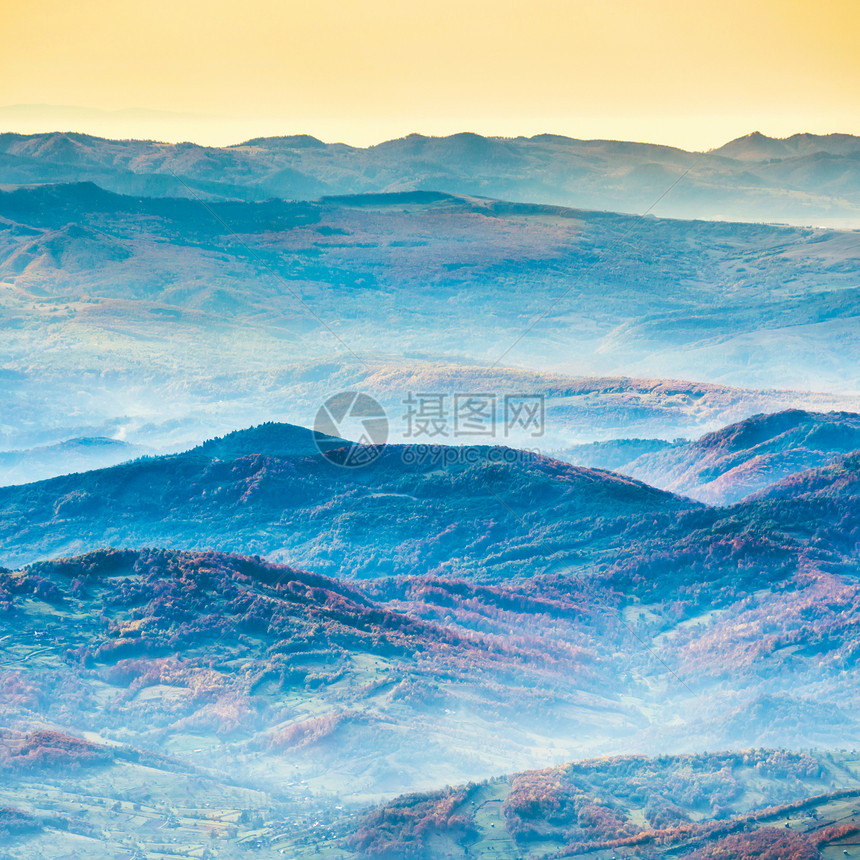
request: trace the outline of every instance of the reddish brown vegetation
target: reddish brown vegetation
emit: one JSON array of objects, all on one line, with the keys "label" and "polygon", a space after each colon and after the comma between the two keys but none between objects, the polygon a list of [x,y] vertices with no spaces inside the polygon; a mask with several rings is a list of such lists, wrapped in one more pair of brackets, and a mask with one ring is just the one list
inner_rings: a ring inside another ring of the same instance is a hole
[{"label": "reddish brown vegetation", "polygon": [[465,837],[472,831],[474,824],[471,815],[460,809],[469,798],[469,789],[449,790],[439,793],[406,795],[378,809],[365,818],[357,832],[347,839],[349,847],[367,857],[419,858],[424,856],[428,843],[432,836],[445,834],[457,838]]},{"label": "reddish brown vegetation", "polygon": [[[782,783],[818,777],[822,766],[811,756],[781,751],[751,751],[739,753],[656,758],[624,757],[591,760],[547,770],[526,772],[515,777],[504,810],[508,831],[520,844],[548,837],[566,842],[571,854],[599,844],[609,848],[621,845],[673,842],[701,831],[701,826],[688,823],[687,810],[695,810],[711,818],[726,818],[731,802],[743,793],[743,782],[735,770],[755,767],[759,775]],[[627,806],[643,807],[650,827],[641,826],[629,820]],[[718,831],[726,825],[712,824],[704,826]]]},{"label": "reddish brown vegetation", "polygon": [[748,833],[732,834],[697,849],[691,854],[687,855],[690,860],[816,860],[820,856],[816,842],[810,836],[784,829],[769,827],[763,827]]},{"label": "reddish brown vegetation", "polygon": [[349,720],[355,718],[354,714],[339,712],[292,724],[272,737],[269,746],[274,749],[297,749],[313,745],[331,737],[339,727]]},{"label": "reddish brown vegetation", "polygon": [[23,736],[7,735],[0,737],[0,770],[29,771],[48,769],[55,771],[65,769],[99,765],[110,763],[114,757],[110,750],[76,737],[50,730],[39,730]]},{"label": "reddish brown vegetation", "polygon": [[39,821],[26,813],[11,807],[0,807],[0,841],[15,837],[41,829],[41,825]]}]

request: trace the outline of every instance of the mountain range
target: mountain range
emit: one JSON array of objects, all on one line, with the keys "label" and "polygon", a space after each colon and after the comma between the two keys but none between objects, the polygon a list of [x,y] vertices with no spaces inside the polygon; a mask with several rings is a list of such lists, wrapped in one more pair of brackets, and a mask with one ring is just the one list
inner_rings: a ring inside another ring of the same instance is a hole
[{"label": "mountain range", "polygon": [[[418,446],[391,446],[371,465],[352,471],[312,453],[312,434],[300,428],[270,424],[210,441],[186,452],[0,490],[0,540],[7,569],[0,574],[3,725],[22,736],[39,726],[94,741],[166,753],[201,769],[216,756],[223,773],[241,772],[250,783],[304,809],[319,795],[338,796],[354,810],[394,794],[612,751],[690,752],[707,748],[828,746],[857,736],[854,633],[860,608],[857,579],[860,466],[854,453],[781,480],[739,504],[715,509],[615,474],[502,448],[451,448],[452,457],[423,461]],[[787,437],[798,445],[846,431],[850,415],[757,417],[714,436],[757,448],[775,427],[816,427]],[[330,808],[326,833],[349,837]],[[623,839],[643,830],[625,824],[608,839]],[[244,547],[270,559],[213,552]],[[815,794],[805,782],[791,798]],[[315,573],[277,563],[286,557]],[[84,555],[31,562],[71,551]]]},{"label": "mountain range", "polygon": [[528,138],[490,138],[467,132],[436,138],[415,134],[366,148],[326,143],[307,135],[260,138],[221,148],[129,140],[109,140],[71,132],[0,135],[0,184],[90,181],[117,193],[151,197],[201,196],[209,200],[261,200],[272,197],[309,201],[323,196],[420,191],[433,191],[588,209],[643,213],[679,218],[770,221],[837,226],[860,226],[860,138],[845,134],[818,135],[800,134],[777,140],[755,132],[709,152],[689,152],[668,146],[608,140],[579,140],[546,133]]},{"label": "mountain range", "polygon": [[[253,838],[295,846],[296,856],[328,839],[363,856],[399,856],[390,828],[353,813],[396,794],[615,751],[687,753],[707,748],[834,746],[857,736],[854,631],[860,617],[860,595],[854,574],[860,554],[860,466],[856,453],[826,458],[853,436],[856,415],[792,413],[755,417],[708,437],[718,467],[724,457],[754,460],[765,446],[787,463],[819,458],[825,464],[784,477],[733,506],[711,507],[622,476],[496,445],[433,449],[395,444],[359,471],[337,465],[355,443],[334,439],[322,459],[308,430],[272,423],[214,439],[180,454],[144,458],[108,468],[0,490],[0,557],[9,569],[0,572],[1,716],[16,745],[51,762],[55,745],[80,752],[80,741],[171,755],[185,767],[205,769],[217,757],[221,774],[200,773],[194,782],[242,779],[275,799],[250,803],[261,820]],[[559,817],[534,810],[521,819],[500,818],[517,851],[581,841]],[[41,789],[12,761],[30,819],[14,818],[23,840],[40,838]],[[477,795],[501,807],[519,778],[458,794],[450,815]],[[319,839],[290,829],[326,795],[352,810],[318,812]],[[434,816],[433,837],[471,845],[495,818],[446,830]],[[598,839],[629,840],[648,829],[629,811]],[[175,803],[164,811],[192,845],[200,827],[175,811]],[[114,806],[144,802],[93,777]],[[762,794],[780,802],[817,793],[803,780],[790,792]],[[292,827],[280,832],[265,823],[286,802]],[[695,838],[731,837],[705,816]],[[650,826],[676,827],[683,817],[651,811]],[[26,741],[35,726],[73,739]],[[112,774],[104,753],[86,748],[81,753]],[[257,558],[212,550],[256,551]],[[708,813],[717,822],[730,805]]]}]

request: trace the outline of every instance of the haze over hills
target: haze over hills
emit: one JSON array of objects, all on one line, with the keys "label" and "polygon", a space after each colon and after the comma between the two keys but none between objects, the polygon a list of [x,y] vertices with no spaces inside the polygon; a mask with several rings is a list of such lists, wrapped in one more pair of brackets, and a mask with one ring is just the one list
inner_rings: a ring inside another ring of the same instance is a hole
[{"label": "haze over hills", "polygon": [[[296,203],[219,203],[117,196],[86,183],[0,192],[0,303],[4,336],[1,384],[8,395],[2,430],[8,447],[29,447],[77,436],[113,436],[124,427],[162,429],[130,440],[162,448],[276,417],[307,425],[328,393],[360,384],[385,383],[395,415],[407,390],[391,391],[399,367],[404,387],[428,371],[452,394],[487,378],[487,365],[528,367],[555,375],[531,380],[538,390],[558,389],[558,375],[689,379],[756,389],[786,388],[857,393],[860,358],[857,319],[858,236],[857,232],[647,219],[422,192]],[[749,404],[715,418],[691,408],[683,419],[656,430],[645,413],[585,422],[599,428],[588,435],[560,430],[554,445],[622,435],[693,435],[764,410],[857,408],[833,396],[743,394],[728,395]]]},{"label": "haze over hills", "polygon": [[759,491],[754,498],[767,499],[813,499],[817,498],[836,499],[856,497],[860,491],[858,483],[858,469],[860,469],[860,457],[856,451],[852,454],[835,458],[824,466],[793,474],[770,486]]},{"label": "haze over hills", "polygon": [[57,444],[26,450],[0,452],[0,485],[24,484],[72,472],[80,472],[113,465],[150,453],[151,449],[119,440],[100,437],[85,437],[65,440]]},{"label": "haze over hills", "polygon": [[[712,509],[619,476],[499,448],[450,448],[457,458],[421,460],[418,447],[390,446],[379,460],[360,470],[344,469],[311,454],[310,431],[271,424],[212,440],[188,452],[0,490],[0,543],[5,564],[111,544],[139,549],[98,551],[0,573],[0,715],[17,737],[39,727],[173,755],[197,768],[217,761],[264,793],[286,784],[287,797],[244,801],[261,815],[254,839],[290,838],[299,853],[331,838],[388,838],[387,828],[358,825],[318,799],[328,795],[352,806],[410,791],[614,751],[687,752],[709,748],[845,746],[859,737],[860,688],[852,680],[860,598],[856,577],[860,472],[856,455],[775,485],[780,490],[728,508]],[[43,794],[25,768],[13,771],[29,821],[16,845],[39,837]],[[786,449],[829,434],[822,416],[780,415],[769,420],[810,430],[787,434]],[[176,551],[183,546],[238,548],[306,562],[314,574],[254,558]],[[310,839],[291,828],[263,826],[275,815],[294,823],[314,808],[321,831]],[[93,795],[150,806],[142,793],[126,794],[95,774]],[[15,742],[47,761],[75,741]],[[757,418],[716,438],[770,438]],[[184,845],[195,844],[200,826],[170,808]],[[541,833],[551,824],[536,809],[526,817]],[[850,416],[827,416],[841,432],[851,426]],[[813,793],[802,778],[788,800]],[[183,802],[190,808],[201,781],[196,777]],[[222,834],[225,853],[245,836]],[[504,836],[522,851],[520,828]],[[607,840],[640,832],[630,823]],[[545,838],[557,846],[570,840],[555,831]],[[87,749],[108,769],[112,756]],[[79,781],[58,783],[61,798]],[[158,778],[173,793],[176,776]]]},{"label": "haze over hills", "polygon": [[[495,580],[617,563],[625,545],[653,558],[696,532],[701,545],[695,552],[713,555],[727,541],[725,530],[751,528],[766,555],[771,545],[793,546],[793,536],[831,526],[834,531],[817,549],[853,555],[851,523],[856,516],[856,457],[841,457],[822,470],[802,471],[805,467],[829,460],[855,445],[856,415],[782,414],[756,417],[687,445],[676,445],[639,459],[664,457],[649,464],[667,485],[682,479],[708,490],[712,475],[725,476],[724,491],[742,481],[745,495],[773,478],[774,495],[762,490],[743,505],[714,510],[615,473],[569,465],[534,453],[497,446],[390,445],[361,469],[343,468],[350,442],[328,440],[332,462],[319,456],[310,431],[288,425],[269,424],[216,439],[181,454],[144,458],[122,465],[26,485],[0,488],[0,562],[10,565],[112,545],[250,551],[333,575],[362,578],[429,573]],[[809,474],[828,491],[778,493],[783,480],[803,486]],[[808,505],[824,504],[842,509],[842,514],[813,515]],[[699,471],[683,465],[689,461],[703,463]],[[794,546],[798,560],[806,554]]]},{"label": "haze over hills", "polygon": [[427,190],[581,208],[639,213],[650,211],[665,217],[766,221],[860,227],[860,139],[850,135],[797,134],[786,139],[771,139],[755,132],[710,152],[690,152],[666,146],[619,141],[578,140],[551,134],[514,138],[487,138],[469,132],[438,138],[414,134],[363,149],[342,144],[327,144],[307,135],[261,138],[224,148],[127,140],[115,141],[69,132],[22,135],[10,133],[0,135],[0,184],[92,181],[109,190],[139,196],[186,196],[200,194],[209,199],[261,200],[270,197],[311,200],[326,195]]},{"label": "haze over hills", "polygon": [[325,841],[322,845],[349,851],[345,856],[408,857],[435,856],[458,857],[544,857],[589,856],[724,858],[778,857],[782,860],[808,860],[849,854],[843,846],[856,847],[858,797],[857,754],[758,750],[649,759],[639,756],[596,759],[501,777],[486,782],[398,798],[349,825],[343,838]]},{"label": "haze over hills", "polygon": [[[606,551],[621,539],[626,527],[636,528],[642,519],[696,506],[624,477],[580,468],[509,448],[487,446],[440,449],[425,456],[412,446],[388,446],[379,458],[360,470],[348,469],[308,453],[254,454],[259,434],[251,433],[251,444],[242,453],[241,434],[234,434],[227,460],[218,458],[225,446],[209,443],[183,454],[143,459],[116,467],[18,487],[0,488],[0,561],[8,565],[105,546],[153,546],[247,551],[300,564],[316,571],[358,578],[428,573],[500,579],[521,572],[521,561],[542,546],[555,546],[555,554],[542,563],[556,569],[566,548],[574,557],[587,547],[590,555]],[[287,426],[275,429],[293,439],[303,432],[311,446],[311,432]]]},{"label": "haze over hills", "polygon": [[[356,473],[298,454],[216,459],[243,453],[242,433],[191,452],[0,491],[0,520],[17,542],[45,554],[45,539],[127,542],[126,523],[154,543],[183,528],[203,545],[217,545],[228,532],[246,546],[291,534],[298,557],[311,535],[347,575],[373,577],[351,584],[245,557],[166,550],[101,551],[2,573],[3,721],[19,732],[38,724],[175,754],[204,766],[215,750],[223,768],[237,766],[262,789],[286,779],[359,801],[431,784],[453,783],[499,771],[500,764],[549,764],[607,750],[677,751],[767,745],[791,747],[848,743],[857,738],[854,631],[859,620],[856,457],[844,459],[840,470],[795,480],[809,489],[715,511],[606,473],[536,459],[498,469],[486,462],[411,467],[399,451]],[[268,426],[247,434],[249,446],[302,447],[301,430]],[[68,693],[46,698],[48,688]]]},{"label": "haze over hills", "polygon": [[[3,576],[4,633],[15,631],[13,647],[5,654],[3,717],[8,727],[26,726],[40,706],[30,693],[49,687],[79,691],[42,704],[38,720],[176,755],[205,766],[216,753],[222,770],[234,770],[240,758],[245,760],[243,781],[275,789],[281,781],[310,780],[316,791],[336,791],[352,800],[387,795],[452,776],[472,776],[501,765],[505,759],[479,740],[504,714],[510,717],[504,736],[505,751],[519,760],[547,759],[534,725],[548,699],[558,703],[557,721],[570,724],[575,715],[583,733],[589,709],[615,713],[620,725],[636,725],[620,703],[595,694],[596,682],[570,645],[550,666],[540,659],[537,640],[519,636],[505,641],[490,633],[427,622],[386,608],[347,584],[247,557],[155,551],[100,552]],[[29,628],[42,604],[50,616],[41,628]],[[42,650],[38,660],[18,661],[19,654]],[[545,604],[528,605],[524,597],[522,611],[541,613]],[[420,734],[404,731],[409,726],[422,726]]]},{"label": "haze over hills", "polygon": [[[0,740],[4,780],[0,796],[12,803],[1,813],[10,857],[64,856],[77,851],[96,858],[122,856],[132,845],[145,852],[188,852],[191,857],[214,846],[218,857],[239,858],[256,848],[303,859],[313,857],[364,858],[477,857],[510,860],[527,854],[535,858],[597,854],[633,857],[745,858],[778,856],[782,860],[814,860],[844,855],[856,841],[858,790],[857,753],[757,749],[740,752],[647,758],[640,756],[607,757],[509,775],[467,785],[406,795],[367,811],[329,798],[299,798],[293,782],[285,789],[253,790],[210,768],[194,767],[179,758],[114,746],[44,730],[29,733],[7,732]],[[74,783],[86,787],[75,804],[57,810],[56,788]],[[11,805],[27,797],[26,812]]]}]

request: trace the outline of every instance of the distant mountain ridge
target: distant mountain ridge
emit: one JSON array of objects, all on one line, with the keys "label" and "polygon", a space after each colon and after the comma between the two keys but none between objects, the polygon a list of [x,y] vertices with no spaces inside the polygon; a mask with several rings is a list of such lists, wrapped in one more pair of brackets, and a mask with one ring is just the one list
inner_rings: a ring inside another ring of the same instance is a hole
[{"label": "distant mountain ridge", "polygon": [[595,444],[566,452],[565,460],[593,465],[612,464],[606,466],[655,486],[712,504],[733,503],[754,493],[770,494],[765,488],[791,478],[787,476],[822,466],[829,461],[860,450],[860,414],[844,412],[816,413],[795,409],[772,414],[757,415],[709,434],[689,443],[650,443],[640,440]]},{"label": "distant mountain ridge", "polygon": [[[0,135],[0,184],[24,184],[89,180],[116,192],[149,196],[186,196],[198,194],[208,198],[258,200],[267,198],[312,199],[326,195],[432,190],[570,207],[641,213],[653,205],[656,215],[686,218],[716,218],[852,225],[860,225],[860,204],[851,201],[860,187],[860,138],[849,135],[795,135],[782,141],[754,133],[708,152],[690,152],[664,145],[602,140],[580,140],[549,134],[512,138],[490,138],[466,132],[438,138],[415,134],[362,149],[344,144],[326,144],[308,135],[257,138],[224,148],[127,140],[115,141],[72,132],[20,135],[9,132]],[[680,178],[684,177],[665,199],[657,199]]]},{"label": "distant mountain ridge", "polygon": [[79,437],[48,446],[43,446],[27,450],[0,451],[0,486],[29,483],[61,475],[111,466],[152,452],[148,448],[119,440],[101,437]]},{"label": "distant mountain ridge", "polygon": [[709,151],[713,154],[753,161],[773,160],[818,154],[836,156],[850,155],[855,156],[860,155],[860,137],[848,134],[835,133],[824,135],[805,133],[798,133],[785,138],[771,138],[756,131]]}]

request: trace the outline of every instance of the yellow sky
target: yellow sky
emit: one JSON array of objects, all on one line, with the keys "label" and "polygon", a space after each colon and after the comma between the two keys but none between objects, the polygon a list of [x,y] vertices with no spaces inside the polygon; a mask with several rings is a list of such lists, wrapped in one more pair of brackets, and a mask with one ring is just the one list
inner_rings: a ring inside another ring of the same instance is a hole
[{"label": "yellow sky", "polygon": [[435,135],[461,130],[507,135],[553,132],[582,137],[609,137],[662,142],[703,149],[756,129],[779,137],[799,131],[860,133],[860,0],[459,0],[306,0],[206,0],[0,0],[0,105],[72,105],[109,111],[139,107],[174,115],[64,115],[44,109],[0,111],[0,129],[21,130],[77,124],[97,133],[229,143],[257,134],[312,133],[324,139],[366,144],[416,131]]}]

